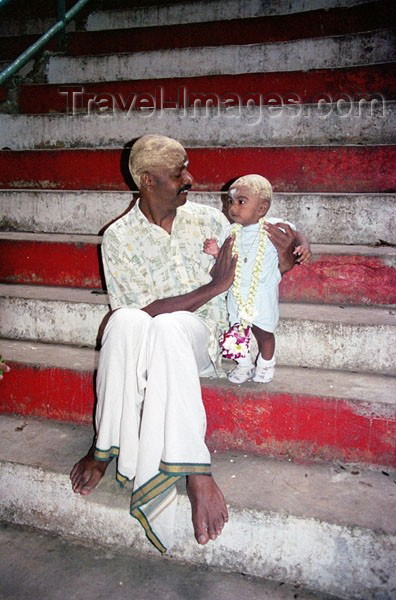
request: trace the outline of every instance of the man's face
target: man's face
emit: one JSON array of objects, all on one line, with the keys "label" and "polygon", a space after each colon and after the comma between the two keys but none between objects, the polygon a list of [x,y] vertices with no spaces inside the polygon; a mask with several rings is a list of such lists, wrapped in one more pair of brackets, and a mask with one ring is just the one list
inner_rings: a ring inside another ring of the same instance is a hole
[{"label": "man's face", "polygon": [[167,163],[160,167],[155,168],[152,173],[156,194],[160,200],[171,208],[181,206],[187,201],[187,192],[192,186],[193,182],[193,178],[188,169],[188,159],[186,153],[177,152],[168,157]]},{"label": "man's face", "polygon": [[228,210],[230,218],[235,222],[244,226],[254,224],[258,222],[260,218],[266,214],[269,208],[269,203],[262,200],[247,187],[231,187],[229,191],[228,202]]}]

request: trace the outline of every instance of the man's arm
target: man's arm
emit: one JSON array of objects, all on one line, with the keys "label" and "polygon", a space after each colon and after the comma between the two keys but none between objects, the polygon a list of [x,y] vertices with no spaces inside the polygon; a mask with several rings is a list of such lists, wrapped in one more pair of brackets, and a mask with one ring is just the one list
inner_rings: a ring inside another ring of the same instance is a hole
[{"label": "man's arm", "polygon": [[288,224],[280,222],[275,224],[265,222],[264,227],[271,241],[274,245],[278,253],[279,265],[279,269],[282,275],[293,268],[295,261],[293,253],[296,246],[296,233]]},{"label": "man's arm", "polygon": [[232,256],[232,249],[234,241],[233,237],[228,237],[220,249],[215,262],[210,272],[212,281],[188,293],[182,295],[156,300],[142,309],[153,317],[160,314],[183,310],[193,312],[207,302],[216,296],[228,290],[234,279],[237,256]]}]

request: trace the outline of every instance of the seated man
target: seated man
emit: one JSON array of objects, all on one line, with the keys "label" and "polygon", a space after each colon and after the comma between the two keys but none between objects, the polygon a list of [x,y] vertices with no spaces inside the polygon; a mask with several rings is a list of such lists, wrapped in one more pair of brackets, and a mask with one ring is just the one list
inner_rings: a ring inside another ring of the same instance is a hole
[{"label": "seated man", "polygon": [[[206,417],[202,402],[199,375],[215,374],[219,363],[218,334],[227,326],[224,296],[234,278],[236,258],[232,256],[233,239],[227,238],[211,270],[212,258],[202,252],[203,241],[210,237],[219,237],[227,222],[223,214],[213,208],[187,202],[187,192],[193,181],[189,172],[186,150],[176,141],[165,136],[147,135],[138,140],[132,148],[129,162],[131,173],[140,191],[140,198],[130,212],[111,225],[105,233],[101,250],[112,313],[104,332],[97,379],[96,439],[87,454],[72,468],[71,477],[73,490],[83,495],[89,494],[99,482],[112,458],[117,456],[117,479],[121,482],[134,479],[130,513],[141,522],[149,539],[163,553],[172,546],[176,503],[175,483],[181,476],[187,476],[187,490],[192,508],[192,518],[196,540],[203,545],[219,536],[228,517],[224,497],[211,475],[209,452],[205,444]],[[273,228],[279,251],[293,265],[293,233]]]}]

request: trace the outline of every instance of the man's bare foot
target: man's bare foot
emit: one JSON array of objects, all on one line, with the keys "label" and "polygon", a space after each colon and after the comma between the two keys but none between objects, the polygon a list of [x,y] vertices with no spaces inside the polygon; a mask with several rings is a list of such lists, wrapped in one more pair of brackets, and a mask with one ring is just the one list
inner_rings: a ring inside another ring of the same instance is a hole
[{"label": "man's bare foot", "polygon": [[75,493],[79,493],[82,495],[88,495],[94,490],[103,476],[108,466],[109,462],[96,460],[94,457],[94,445],[92,445],[86,456],[80,459],[74,466],[70,474],[70,478],[72,483],[72,488]]},{"label": "man's bare foot", "polygon": [[187,477],[187,491],[190,501],[192,509],[192,519],[195,537],[198,543],[203,545],[207,544],[209,540],[215,540],[221,533],[225,523],[228,521],[228,512],[224,497],[220,489],[217,485],[212,477],[208,475],[191,475]]}]

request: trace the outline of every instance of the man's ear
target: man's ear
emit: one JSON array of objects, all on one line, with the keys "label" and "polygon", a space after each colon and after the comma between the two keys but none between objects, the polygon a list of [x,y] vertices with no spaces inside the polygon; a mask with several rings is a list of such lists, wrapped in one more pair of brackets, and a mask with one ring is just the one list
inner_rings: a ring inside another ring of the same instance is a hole
[{"label": "man's ear", "polygon": [[154,180],[152,175],[148,172],[145,172],[141,174],[140,179],[140,187],[148,190],[152,188],[154,184]]}]

